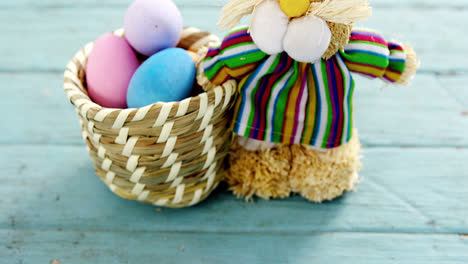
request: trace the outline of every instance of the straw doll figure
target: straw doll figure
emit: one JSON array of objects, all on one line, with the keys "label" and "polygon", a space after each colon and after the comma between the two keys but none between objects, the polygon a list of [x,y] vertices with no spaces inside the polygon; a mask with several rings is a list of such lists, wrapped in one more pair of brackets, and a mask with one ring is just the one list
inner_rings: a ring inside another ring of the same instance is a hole
[{"label": "straw doll figure", "polygon": [[287,197],[295,192],[315,203],[333,199],[354,188],[359,179],[358,172],[360,168],[360,144],[357,131],[353,126],[353,93],[355,86],[352,73],[380,79],[388,83],[407,85],[416,73],[419,62],[410,45],[386,41],[380,34],[371,30],[353,29],[354,22],[366,19],[372,14],[367,0],[234,0],[223,7],[223,15],[219,23],[222,28],[234,28],[244,16],[251,14],[250,25],[234,29],[225,38],[220,46],[209,49],[199,65],[198,81],[206,90],[232,79],[238,80],[238,100],[234,110],[232,128],[235,136],[229,159],[229,168],[226,174],[226,180],[235,194],[248,199],[255,196],[266,199]]}]

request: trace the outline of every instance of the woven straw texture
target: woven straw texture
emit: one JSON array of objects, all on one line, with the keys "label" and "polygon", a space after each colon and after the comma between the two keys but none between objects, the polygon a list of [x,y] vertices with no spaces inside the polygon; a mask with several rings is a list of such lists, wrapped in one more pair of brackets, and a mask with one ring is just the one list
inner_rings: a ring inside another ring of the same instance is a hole
[{"label": "woven straw texture", "polygon": [[[77,53],[68,65],[64,75],[64,88],[69,99],[77,111],[81,125],[82,135],[95,168],[96,173],[112,192],[121,197],[159,206],[177,208],[195,205],[207,197],[222,179],[224,159],[230,149],[231,133],[229,129],[230,111],[235,100],[236,83],[232,80],[208,92],[179,102],[169,103],[158,103],[139,109],[114,109],[104,108],[91,101],[86,91],[85,70],[87,58],[93,47],[93,42]],[[213,35],[194,28],[185,28],[179,46],[195,52],[219,40]],[[117,30],[114,34],[123,36],[123,30]]]}]

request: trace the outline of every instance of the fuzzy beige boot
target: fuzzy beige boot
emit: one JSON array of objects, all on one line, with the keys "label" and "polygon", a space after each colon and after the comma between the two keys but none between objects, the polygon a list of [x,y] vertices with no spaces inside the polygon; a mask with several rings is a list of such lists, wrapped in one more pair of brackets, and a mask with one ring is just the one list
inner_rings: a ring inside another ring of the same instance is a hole
[{"label": "fuzzy beige boot", "polygon": [[236,196],[250,199],[255,195],[267,200],[271,198],[284,198],[289,196],[291,191],[289,184],[288,174],[291,168],[291,154],[290,147],[286,145],[281,145],[277,147],[267,150],[249,151],[238,144],[237,138],[235,138],[233,146],[231,148],[229,160],[229,167],[225,175],[226,182],[230,185],[232,190]]},{"label": "fuzzy beige boot", "polygon": [[271,149],[265,150],[250,151],[239,145],[236,137],[230,151],[229,166],[224,178],[236,196],[251,199],[254,195],[264,199],[279,198],[286,198],[292,193],[298,193],[313,202],[321,202],[339,197],[345,192],[353,190],[358,181],[358,172],[361,166],[360,159],[360,144],[356,129],[353,133],[353,137],[349,143],[338,148],[324,151],[301,145],[279,145]]},{"label": "fuzzy beige boot", "polygon": [[361,166],[360,159],[360,144],[356,129],[353,133],[353,137],[349,143],[338,148],[325,151],[317,150],[301,145],[291,145],[292,160],[291,169],[289,175],[290,185],[293,191],[314,202],[321,202],[334,199],[344,194],[344,192],[353,190],[358,180],[358,172]]}]

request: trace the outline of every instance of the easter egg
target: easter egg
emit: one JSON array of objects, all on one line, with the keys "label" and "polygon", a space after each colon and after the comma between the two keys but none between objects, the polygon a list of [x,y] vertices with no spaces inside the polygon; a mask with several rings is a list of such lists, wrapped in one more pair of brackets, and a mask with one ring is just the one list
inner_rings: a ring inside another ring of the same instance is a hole
[{"label": "easter egg", "polygon": [[86,68],[86,79],[89,96],[94,102],[104,107],[111,108],[119,108],[123,109],[127,107],[126,98],[128,86],[133,75],[139,66],[139,62],[135,53],[124,38],[111,34],[106,34],[99,38],[95,43],[93,49],[88,57]]},{"label": "easter egg", "polygon": [[127,97],[127,103],[130,108],[140,108],[158,102],[171,102],[180,101],[190,96],[195,79],[196,72],[195,65],[189,53],[182,49],[178,48],[169,48],[153,55],[142,64],[135,73],[130,82]]},{"label": "easter egg", "polygon": [[126,13],[124,22],[125,36],[134,49],[143,55],[150,56],[161,50],[176,46],[181,37],[183,26],[183,21],[181,13],[175,4],[170,0],[135,0]]}]

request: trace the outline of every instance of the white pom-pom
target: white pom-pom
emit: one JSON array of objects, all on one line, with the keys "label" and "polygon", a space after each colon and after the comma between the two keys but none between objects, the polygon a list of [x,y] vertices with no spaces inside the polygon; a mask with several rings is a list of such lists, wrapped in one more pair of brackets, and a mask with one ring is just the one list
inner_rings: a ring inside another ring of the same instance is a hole
[{"label": "white pom-pom", "polygon": [[246,149],[246,150],[251,151],[258,151],[258,150],[262,151],[266,150],[271,149],[278,146],[279,144],[269,142],[265,141],[261,141],[245,137],[239,136],[238,139],[238,144]]},{"label": "white pom-pom", "polygon": [[297,61],[308,63],[312,63],[320,59],[328,48],[331,40],[331,32],[326,22],[321,18],[314,16],[306,16],[299,18],[293,19],[290,23],[283,41],[284,50],[287,52],[290,57]]},{"label": "white pom-pom", "polygon": [[260,50],[270,55],[280,53],[284,51],[283,46],[283,40],[287,30],[289,21],[288,17],[281,9],[278,1],[274,0],[266,0],[256,7],[251,17],[250,28],[250,33],[253,40]]}]

